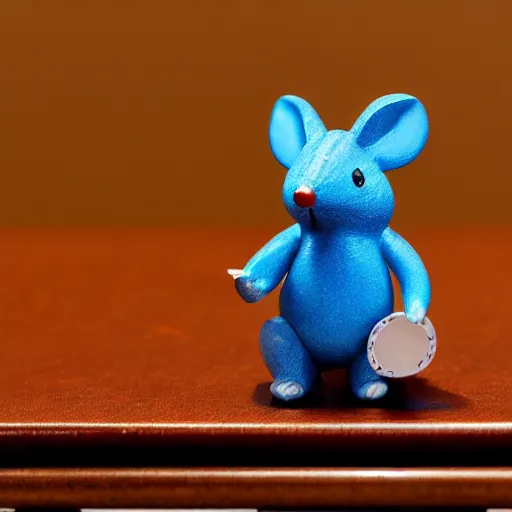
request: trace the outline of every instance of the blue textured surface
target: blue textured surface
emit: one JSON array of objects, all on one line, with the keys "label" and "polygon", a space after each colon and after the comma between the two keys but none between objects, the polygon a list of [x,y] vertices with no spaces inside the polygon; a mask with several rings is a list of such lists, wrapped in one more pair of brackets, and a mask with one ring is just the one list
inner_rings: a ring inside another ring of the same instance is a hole
[{"label": "blue textured surface", "polygon": [[[238,292],[246,302],[256,302],[275,289],[285,277],[280,296],[280,315],[266,322],[260,331],[260,345],[263,358],[274,379],[271,390],[276,397],[287,400],[299,398],[309,391],[318,372],[328,368],[348,368],[353,392],[361,399],[381,398],[387,391],[387,383],[371,369],[366,356],[367,338],[373,326],[393,311],[394,298],[389,268],[395,273],[401,286],[407,318],[412,322],[422,322],[429,305],[430,289],[428,275],[420,258],[408,243],[388,227],[394,208],[393,193],[384,172],[408,164],[420,153],[428,137],[428,122],[425,109],[417,99],[402,93],[380,97],[366,109],[349,131],[327,130],[315,110],[303,99],[293,96],[284,96],[277,101],[271,115],[269,134],[271,149],[276,158],[288,171],[283,188],[283,202],[296,223],[272,239],[250,260],[235,283]],[[315,203],[311,208],[299,207],[294,201],[294,193],[299,189],[314,192]]]}]

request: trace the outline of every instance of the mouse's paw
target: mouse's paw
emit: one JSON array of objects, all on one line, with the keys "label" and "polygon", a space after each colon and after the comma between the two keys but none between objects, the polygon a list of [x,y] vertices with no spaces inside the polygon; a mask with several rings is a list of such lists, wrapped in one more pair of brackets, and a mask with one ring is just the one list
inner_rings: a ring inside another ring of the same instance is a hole
[{"label": "mouse's paw", "polygon": [[267,293],[265,287],[265,281],[262,279],[255,279],[245,275],[241,274],[240,276],[235,278],[235,287],[237,291],[244,301],[249,303],[253,303],[258,301],[262,299]]},{"label": "mouse's paw", "polygon": [[273,396],[279,399],[284,401],[288,401],[300,398],[305,394],[304,388],[298,383],[293,381],[275,381],[270,385],[270,390]]},{"label": "mouse's paw", "polygon": [[409,322],[416,324],[422,323],[426,315],[426,309],[422,305],[420,301],[416,299],[411,303],[409,307],[406,307],[406,316]]},{"label": "mouse's paw", "polygon": [[365,400],[377,400],[384,397],[388,391],[388,385],[384,380],[379,380],[366,383],[359,388],[356,393],[359,398]]}]

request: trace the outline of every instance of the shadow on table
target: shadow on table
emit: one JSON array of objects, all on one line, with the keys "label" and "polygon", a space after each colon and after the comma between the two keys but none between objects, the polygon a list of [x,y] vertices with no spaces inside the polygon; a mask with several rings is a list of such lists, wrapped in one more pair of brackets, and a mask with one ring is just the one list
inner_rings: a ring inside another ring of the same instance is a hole
[{"label": "shadow on table", "polygon": [[469,401],[465,398],[429,384],[428,380],[416,377],[405,379],[390,381],[388,395],[382,399],[374,401],[363,401],[356,399],[350,390],[346,380],[346,371],[330,371],[324,373],[316,383],[309,395],[301,399],[291,402],[283,402],[274,398],[269,391],[270,382],[261,383],[256,386],[253,396],[254,401],[260,405],[279,408],[314,409],[339,409],[364,408],[413,411],[429,410],[458,409],[464,408]]}]

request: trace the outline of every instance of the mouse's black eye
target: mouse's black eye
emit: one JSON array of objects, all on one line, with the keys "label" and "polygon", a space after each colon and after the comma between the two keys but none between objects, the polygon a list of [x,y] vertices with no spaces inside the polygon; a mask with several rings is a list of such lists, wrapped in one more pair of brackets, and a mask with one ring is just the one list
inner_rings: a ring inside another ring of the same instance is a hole
[{"label": "mouse's black eye", "polygon": [[363,174],[359,168],[357,168],[353,171],[352,176],[352,178],[355,185],[360,188],[364,185],[365,181],[364,175]]}]

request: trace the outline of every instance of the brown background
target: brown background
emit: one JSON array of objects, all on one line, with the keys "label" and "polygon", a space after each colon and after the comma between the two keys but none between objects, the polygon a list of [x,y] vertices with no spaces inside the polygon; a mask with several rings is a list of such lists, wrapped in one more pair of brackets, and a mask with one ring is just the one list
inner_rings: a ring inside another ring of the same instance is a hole
[{"label": "brown background", "polygon": [[267,140],[268,116],[277,97],[289,93],[301,95],[315,106],[329,128],[348,128],[369,102],[390,92],[409,92],[422,100],[430,115],[431,135],[426,149],[415,163],[390,175],[398,199],[394,226],[457,223],[511,223],[512,217],[509,195],[512,179],[509,151],[511,146],[512,76],[509,68],[512,53],[511,0],[274,1],[193,0],[172,1],[7,1],[0,6],[0,223],[6,225],[162,224],[281,225],[289,222],[280,198],[284,170],[272,159]]}]

